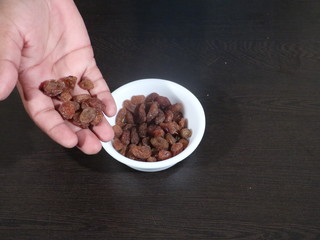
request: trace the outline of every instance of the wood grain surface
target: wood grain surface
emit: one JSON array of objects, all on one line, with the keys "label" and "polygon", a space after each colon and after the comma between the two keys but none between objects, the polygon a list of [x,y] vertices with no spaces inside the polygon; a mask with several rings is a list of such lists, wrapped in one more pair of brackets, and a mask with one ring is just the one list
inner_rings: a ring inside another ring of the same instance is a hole
[{"label": "wood grain surface", "polygon": [[219,0],[181,1],[75,0],[89,31],[97,62],[111,90],[136,79],[154,77],[172,80],[186,87],[198,97],[205,110],[207,124],[204,138],[195,152],[184,161],[165,171],[154,173],[144,173],[133,170],[112,159],[104,150],[95,155],[88,156],[75,149],[65,149],[58,145],[38,129],[25,112],[16,89],[0,106],[0,239],[49,239],[241,239],[245,240],[298,239],[320,239],[320,11],[320,1],[225,1]]}]

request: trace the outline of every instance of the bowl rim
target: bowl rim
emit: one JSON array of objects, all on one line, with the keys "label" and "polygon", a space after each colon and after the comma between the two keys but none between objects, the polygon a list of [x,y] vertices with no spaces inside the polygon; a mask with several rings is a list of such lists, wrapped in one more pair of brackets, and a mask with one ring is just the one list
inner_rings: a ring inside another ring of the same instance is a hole
[{"label": "bowl rim", "polygon": [[[120,92],[132,85],[141,84],[141,85],[152,82],[155,83],[155,82],[173,87],[183,91],[188,94],[188,96],[196,107],[195,111],[195,115],[199,117],[200,121],[199,127],[196,134],[193,139],[189,144],[187,148],[177,155],[168,159],[160,161],[154,162],[146,162],[134,160],[126,157],[122,155],[113,148],[112,144],[112,140],[108,142],[101,142],[104,149],[109,155],[118,161],[130,167],[135,168],[150,170],[155,169],[160,169],[172,166],[186,158],[195,150],[200,143],[203,137],[205,129],[206,122],[204,110],[200,102],[196,96],[189,90],[183,86],[175,82],[168,80],[156,78],[143,78],[145,79],[140,79],[129,82],[121,86],[112,92],[112,96],[116,95]],[[120,108],[118,108],[115,116],[111,117],[104,116],[108,120],[112,118],[116,116]],[[151,92],[156,92],[155,90]]]}]

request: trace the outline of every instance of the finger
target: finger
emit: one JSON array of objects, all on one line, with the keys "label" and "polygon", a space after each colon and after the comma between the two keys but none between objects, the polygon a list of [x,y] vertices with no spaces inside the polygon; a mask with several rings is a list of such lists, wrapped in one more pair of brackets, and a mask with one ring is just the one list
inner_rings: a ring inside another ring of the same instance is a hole
[{"label": "finger", "polygon": [[[37,88],[27,88],[22,89],[21,83],[18,83],[17,86],[19,92],[23,103],[26,110],[29,115],[40,129],[56,142],[64,147],[71,148],[77,145],[78,141],[77,135],[70,128],[65,122],[57,111],[55,110],[53,102],[50,97],[45,95]],[[26,91],[28,95],[28,100],[24,96]]]},{"label": "finger", "polygon": [[114,132],[111,126],[105,118],[103,118],[102,122],[96,126],[95,125],[92,129],[93,131],[100,140],[104,142],[107,142],[112,140],[114,136]]},{"label": "finger", "polygon": [[101,149],[102,147],[101,143],[94,133],[91,130],[87,129],[81,129],[76,133],[78,138],[78,142],[77,147],[83,152],[87,154],[94,154],[98,153]]},{"label": "finger", "polygon": [[[21,36],[18,31],[8,24],[3,21],[0,25],[0,43],[1,41],[0,48],[0,100],[6,99],[12,91],[16,84],[18,79],[18,69],[20,64],[21,54],[21,50],[23,46],[23,40]],[[1,23],[1,17],[0,20]]]}]

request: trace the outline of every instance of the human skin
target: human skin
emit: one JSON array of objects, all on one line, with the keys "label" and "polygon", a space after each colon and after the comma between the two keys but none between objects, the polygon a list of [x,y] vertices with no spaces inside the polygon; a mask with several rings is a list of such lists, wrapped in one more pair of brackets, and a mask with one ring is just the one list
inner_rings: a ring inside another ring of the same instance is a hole
[{"label": "human skin", "polygon": [[[82,18],[72,0],[0,0],[0,100],[5,100],[16,86],[26,111],[37,126],[56,142],[67,148],[77,147],[86,154],[95,154],[101,150],[101,141],[110,141],[114,134],[112,128],[106,120],[91,129],[82,129],[64,120],[55,109],[57,102],[41,92],[39,86],[45,80],[58,78],[70,75],[76,76],[79,80],[84,75],[94,82],[95,88],[90,90],[90,94],[95,95],[105,103],[106,107],[104,111],[107,116],[113,116],[116,112],[116,106],[105,80],[97,66],[88,34]],[[88,93],[88,92],[76,86],[73,94]]]}]

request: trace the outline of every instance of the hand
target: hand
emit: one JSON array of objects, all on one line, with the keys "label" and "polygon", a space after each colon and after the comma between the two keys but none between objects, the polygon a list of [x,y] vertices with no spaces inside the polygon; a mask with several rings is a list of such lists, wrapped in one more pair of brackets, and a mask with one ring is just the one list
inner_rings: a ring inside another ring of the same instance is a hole
[{"label": "hand", "polygon": [[[86,76],[94,82],[95,88],[89,92],[104,102],[106,106],[105,114],[112,117],[116,111],[116,107],[107,85],[96,65],[89,37],[83,21],[75,5],[72,0],[0,0],[0,100],[5,99],[17,85],[22,101],[27,112],[36,124],[55,141],[65,147],[70,148],[76,146],[87,154],[97,153],[101,148],[100,141],[110,141],[113,137],[113,130],[106,120],[91,130],[79,128],[64,120],[55,109],[54,103],[51,98],[43,94],[39,89],[40,83],[45,80],[58,78],[70,75],[79,77]],[[74,95],[85,92],[76,86]]]}]

